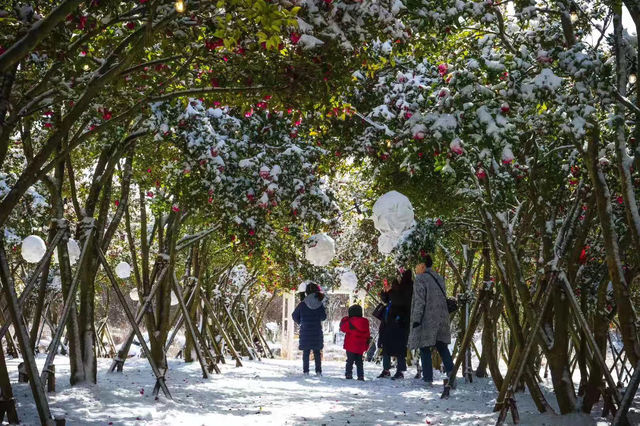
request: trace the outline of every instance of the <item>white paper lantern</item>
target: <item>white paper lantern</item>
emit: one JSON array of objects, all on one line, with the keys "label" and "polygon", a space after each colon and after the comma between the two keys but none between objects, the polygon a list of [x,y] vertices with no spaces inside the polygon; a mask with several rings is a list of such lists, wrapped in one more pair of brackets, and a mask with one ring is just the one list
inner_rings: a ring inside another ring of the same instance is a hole
[{"label": "white paper lantern", "polygon": [[319,266],[325,266],[329,264],[335,255],[335,243],[333,239],[325,233],[313,235],[307,242],[305,257],[312,265]]},{"label": "white paper lantern", "polygon": [[73,239],[69,239],[67,243],[67,248],[69,256],[70,264],[73,265],[78,261],[80,257],[81,251],[80,247],[77,241]]},{"label": "white paper lantern", "polygon": [[389,254],[395,248],[398,243],[400,237],[396,235],[384,233],[379,236],[378,241],[378,249],[381,253],[385,254]]},{"label": "white paper lantern", "polygon": [[30,263],[38,263],[42,258],[46,252],[46,246],[44,241],[39,236],[35,235],[31,235],[22,240],[21,253],[24,260]]},{"label": "white paper lantern", "polygon": [[305,292],[306,290],[307,284],[310,282],[308,281],[304,281],[300,283],[297,290],[298,293]]},{"label": "white paper lantern", "polygon": [[115,271],[116,274],[119,278],[124,279],[129,278],[131,275],[131,268],[129,264],[125,262],[121,262],[116,266]]},{"label": "white paper lantern", "polygon": [[[67,243],[67,247],[70,263],[73,266],[79,259],[81,251],[77,241],[73,239],[69,239]],[[57,247],[54,251],[52,258],[53,263],[59,263],[58,252]]]},{"label": "white paper lantern", "polygon": [[173,306],[177,305],[178,303],[178,299],[174,292],[171,292],[171,298],[170,305]]},{"label": "white paper lantern", "polygon": [[402,194],[396,191],[390,191],[379,198],[374,205],[372,219],[373,219],[375,228],[383,234],[401,235],[406,230],[412,226],[414,221],[414,212],[410,200]]},{"label": "white paper lantern", "polygon": [[131,290],[129,294],[130,299],[136,302],[140,301],[139,300],[139,297],[138,290],[135,288]]},{"label": "white paper lantern", "polygon": [[348,270],[341,274],[340,278],[341,286],[339,290],[352,292],[357,288],[358,280],[356,274],[352,270]]}]

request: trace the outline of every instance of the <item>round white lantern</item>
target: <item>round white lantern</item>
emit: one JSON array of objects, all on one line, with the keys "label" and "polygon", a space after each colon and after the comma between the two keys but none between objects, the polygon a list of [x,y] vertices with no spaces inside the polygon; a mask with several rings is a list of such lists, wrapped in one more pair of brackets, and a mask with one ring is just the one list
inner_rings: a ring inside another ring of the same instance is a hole
[{"label": "round white lantern", "polygon": [[178,299],[174,292],[172,290],[171,294],[171,298],[170,305],[173,306],[177,305],[178,303]]},{"label": "round white lantern", "polygon": [[136,302],[140,301],[139,300],[139,296],[138,291],[136,288],[134,288],[130,291],[129,295],[130,299]]},{"label": "round white lantern", "polygon": [[22,240],[21,253],[24,260],[30,263],[38,263],[42,258],[46,252],[46,246],[44,241],[39,236],[35,235],[31,235]]},{"label": "round white lantern", "polygon": [[306,290],[307,284],[310,282],[308,281],[304,281],[300,283],[297,290],[298,293],[305,292]]},{"label": "round white lantern", "polygon": [[333,239],[325,233],[317,234],[309,238],[306,245],[305,257],[313,266],[325,266],[329,264],[335,255],[335,243]]},{"label": "round white lantern", "polygon": [[382,233],[378,238],[378,249],[381,253],[385,254],[389,254],[396,246],[398,242],[400,237],[396,236],[397,235]]},{"label": "round white lantern", "polygon": [[80,257],[81,251],[80,247],[77,241],[73,239],[69,239],[67,243],[67,247],[70,263],[72,265],[73,265],[78,261]]},{"label": "round white lantern", "polygon": [[131,275],[131,268],[129,264],[125,262],[121,262],[116,266],[115,271],[116,274],[119,278],[124,279],[129,278]]},{"label": "round white lantern", "polygon": [[402,194],[396,191],[390,191],[379,198],[374,205],[372,219],[373,219],[375,228],[383,234],[389,234],[400,235],[412,226],[414,221],[414,212],[410,200]]},{"label": "round white lantern", "polygon": [[341,285],[339,290],[352,292],[357,288],[358,280],[356,274],[352,270],[348,270],[341,274],[340,279]]}]

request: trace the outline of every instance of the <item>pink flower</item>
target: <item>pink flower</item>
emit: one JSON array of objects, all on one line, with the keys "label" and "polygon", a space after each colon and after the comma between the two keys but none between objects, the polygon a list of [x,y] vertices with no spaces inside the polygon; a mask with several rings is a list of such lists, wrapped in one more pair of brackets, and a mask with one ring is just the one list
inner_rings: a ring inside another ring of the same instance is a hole
[{"label": "pink flower", "polygon": [[44,123],[44,127],[47,128],[52,128],[52,123],[48,122],[46,123]]},{"label": "pink flower", "polygon": [[180,210],[179,206],[177,204],[173,204],[172,207],[172,211],[175,212],[179,212]]},{"label": "pink flower", "polygon": [[413,114],[412,113],[407,111],[404,115],[405,119],[409,119],[411,118]]},{"label": "pink flower", "polygon": [[290,34],[290,39],[291,43],[295,45],[296,44],[298,43],[301,37],[301,35],[296,32],[294,32]]},{"label": "pink flower", "polygon": [[247,119],[248,118],[252,116],[254,112],[253,108],[251,108],[251,109],[245,112],[244,115]]},{"label": "pink flower", "polygon": [[255,231],[252,229],[250,229],[248,233],[250,235],[248,236],[253,236],[255,235]]},{"label": "pink flower", "polygon": [[622,205],[624,202],[624,200],[622,196],[617,196],[616,198],[616,202],[620,205]]},{"label": "pink flower", "polygon": [[153,198],[154,195],[152,191],[148,191],[146,195],[148,196],[146,197]]},{"label": "pink flower", "polygon": [[448,65],[443,63],[438,65],[438,71],[441,76],[443,76],[447,74],[448,70]]},{"label": "pink flower", "polygon": [[443,225],[443,221],[439,218],[438,218],[435,223],[436,226],[439,227]]},{"label": "pink flower", "polygon": [[112,114],[109,110],[105,109],[104,109],[102,113],[102,117],[106,122],[106,120],[110,120],[112,118]]},{"label": "pink flower", "polygon": [[425,137],[424,133],[422,132],[417,132],[413,137],[414,140],[423,140]]},{"label": "pink flower", "polygon": [[486,178],[487,176],[486,171],[485,173],[484,169],[481,168],[477,170],[476,173],[477,178],[481,180]]}]

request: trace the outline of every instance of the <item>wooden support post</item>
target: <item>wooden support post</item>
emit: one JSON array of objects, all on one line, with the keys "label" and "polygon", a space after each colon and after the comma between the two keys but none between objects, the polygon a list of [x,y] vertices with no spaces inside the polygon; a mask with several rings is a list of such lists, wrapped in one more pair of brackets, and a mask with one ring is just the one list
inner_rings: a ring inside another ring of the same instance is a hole
[{"label": "wooden support post", "polygon": [[612,426],[627,426],[629,423],[627,418],[627,414],[633,400],[640,384],[640,361],[636,366],[633,376],[632,376],[620,403],[612,424]]},{"label": "wooden support post", "polygon": [[84,264],[86,258],[89,254],[91,250],[90,243],[93,239],[91,234],[95,231],[95,220],[92,219],[90,222],[86,222],[83,226],[85,233],[84,242],[78,262],[78,266],[76,270],[66,298],[64,302],[62,313],[59,320],[57,329],[53,336],[50,344],[47,350],[47,356],[40,379],[41,383],[45,381],[47,372],[49,367],[53,362],[57,353],[63,332],[67,323],[71,309],[75,301],[76,293],[80,280],[80,272]]},{"label": "wooden support post", "polygon": [[[132,327],[127,336],[124,340],[120,350],[116,355],[110,367],[109,371],[112,372],[116,371],[118,372],[122,372],[124,363],[126,361],[129,350],[134,338],[136,335],[136,330]],[[147,297],[137,311],[135,319],[136,325],[139,325],[143,318],[146,311],[151,304],[153,298],[159,287],[159,285],[167,271],[167,269],[163,268],[158,278],[153,284]]]},{"label": "wooden support post", "polygon": [[30,346],[30,342],[27,330],[19,307],[14,285],[4,249],[4,236],[0,234],[0,278],[2,282],[3,291],[8,304],[9,312],[11,318],[15,329],[29,379],[31,389],[40,421],[44,425],[53,425],[53,420],[42,384],[39,377],[33,350]]},{"label": "wooden support post", "polygon": [[581,327],[584,334],[596,360],[600,364],[608,384],[611,389],[613,399],[618,406],[621,402],[621,398],[615,382],[610,374],[602,353],[601,353],[592,333],[585,318],[582,313],[581,309],[566,276],[564,272],[560,272],[559,277],[560,281],[565,291],[565,294],[569,300],[578,324]]},{"label": "wooden support post", "polygon": [[15,402],[6,365],[4,352],[0,344],[0,423],[3,422],[6,414],[8,423],[13,424],[19,424],[19,419],[17,413]]},{"label": "wooden support post", "polygon": [[113,273],[100,247],[95,247],[100,261],[115,292],[123,308],[131,326],[132,326],[140,342],[143,351],[156,377],[156,384],[154,388],[154,395],[158,395],[159,389],[161,389],[169,399],[173,399],[166,385],[164,374],[156,365],[151,354],[151,352],[139,328],[135,318],[128,304],[124,295],[121,290]]},{"label": "wooden support post", "polygon": [[55,392],[56,383],[55,374],[55,365],[50,365],[48,370],[47,373],[47,381],[46,379],[47,387],[47,392]]},{"label": "wooden support post", "polygon": [[228,319],[232,326],[233,330],[238,338],[240,342],[245,349],[250,360],[254,360],[256,357],[255,350],[247,343],[236,322],[234,318],[226,305],[223,304],[222,309],[224,313],[226,313]]},{"label": "wooden support post", "polygon": [[219,331],[226,343],[228,347],[232,354],[232,356],[236,361],[236,367],[241,367],[242,365],[241,358],[235,349],[232,342],[229,337],[218,318],[213,307],[210,302],[205,296],[204,289],[201,288],[202,297],[200,298],[203,302],[208,312],[209,317],[211,317],[213,322],[215,326]]},{"label": "wooden support post", "polygon": [[[481,292],[481,295],[477,298],[472,310],[469,321],[467,325],[453,369],[450,373],[448,378],[448,382],[451,387],[454,387],[456,378],[457,372],[464,360],[468,358],[468,354],[473,338],[476,329],[479,323],[486,299],[486,292]],[[469,372],[465,372],[466,375]]]},{"label": "wooden support post", "polygon": [[209,373],[215,370],[218,374],[220,372],[217,366],[216,366],[214,357],[210,354],[209,349],[203,339],[198,329],[194,325],[191,319],[188,308],[185,303],[175,272],[172,277],[172,288],[178,300],[178,303],[181,309],[184,320],[187,326],[187,331],[192,335],[194,346],[194,350],[202,368],[203,378],[209,378]]},{"label": "wooden support post", "polygon": [[[511,406],[510,400],[515,392],[515,388],[518,384],[521,378],[531,350],[538,337],[538,332],[541,326],[544,313],[551,298],[556,279],[551,279],[542,297],[542,305],[535,323],[529,333],[522,351],[518,345],[510,362],[509,368],[495,406],[494,411],[501,411],[499,418],[506,419],[506,412]],[[497,421],[496,426],[504,423]],[[516,404],[514,399],[513,404]],[[501,413],[504,412],[504,417]]]}]

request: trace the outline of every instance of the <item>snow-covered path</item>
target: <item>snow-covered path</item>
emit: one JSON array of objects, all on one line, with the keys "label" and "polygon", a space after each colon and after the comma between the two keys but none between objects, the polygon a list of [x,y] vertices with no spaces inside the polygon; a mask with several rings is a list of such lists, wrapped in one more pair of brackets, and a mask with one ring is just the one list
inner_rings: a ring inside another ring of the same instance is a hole
[{"label": "snow-covered path", "polygon": [[[439,400],[440,386],[425,388],[422,381],[411,378],[398,381],[374,378],[380,372],[377,365],[365,363],[366,382],[346,381],[343,377],[343,362],[323,362],[324,377],[302,376],[300,361],[268,360],[261,362],[246,361],[242,368],[234,368],[232,364],[223,365],[223,374],[202,380],[198,363],[186,364],[180,360],[171,360],[167,382],[175,400],[155,400],[151,394],[155,380],[145,359],[130,359],[125,364],[124,373],[106,373],[111,359],[99,359],[98,386],[74,388],[68,386],[68,359],[61,356],[56,359],[58,392],[49,397],[54,414],[64,415],[69,425],[243,425],[285,424],[370,425],[424,424],[441,425],[489,425],[495,423],[496,416],[492,411],[496,393],[490,379],[478,379],[472,384],[461,384],[449,400]],[[599,424],[588,416],[555,417],[537,414],[528,395],[522,393],[519,397],[520,414],[524,425],[582,425]],[[14,384],[20,419],[27,424],[39,424],[27,384]],[[16,380],[17,360],[8,361],[13,384]]]}]

